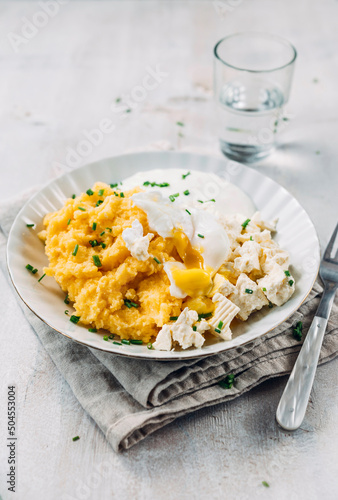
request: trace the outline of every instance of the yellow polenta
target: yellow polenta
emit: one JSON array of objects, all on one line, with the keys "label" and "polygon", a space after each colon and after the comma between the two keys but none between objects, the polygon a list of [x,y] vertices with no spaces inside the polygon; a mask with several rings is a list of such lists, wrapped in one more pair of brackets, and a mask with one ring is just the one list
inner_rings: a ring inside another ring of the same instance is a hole
[{"label": "yellow polenta", "polygon": [[[44,222],[46,229],[39,234],[45,242],[45,247],[50,266],[43,271],[49,276],[53,276],[72,302],[81,323],[90,327],[103,328],[125,339],[141,339],[146,342],[156,335],[162,326],[170,321],[170,316],[177,316],[181,313],[182,300],[171,296],[169,292],[169,280],[161,265],[151,258],[146,261],[140,261],[132,257],[122,238],[122,231],[131,226],[134,220],[138,218],[144,229],[144,234],[150,232],[145,212],[132,204],[131,195],[141,190],[138,188],[124,192],[103,183],[96,183],[91,190],[94,194],[82,194],[74,199],[68,199],[59,211],[46,215]],[[172,239],[164,239],[155,233],[155,237],[150,242],[149,253],[161,262],[178,258]],[[134,302],[139,307],[126,307],[125,300]],[[96,266],[92,256],[98,256],[100,265]]]}]

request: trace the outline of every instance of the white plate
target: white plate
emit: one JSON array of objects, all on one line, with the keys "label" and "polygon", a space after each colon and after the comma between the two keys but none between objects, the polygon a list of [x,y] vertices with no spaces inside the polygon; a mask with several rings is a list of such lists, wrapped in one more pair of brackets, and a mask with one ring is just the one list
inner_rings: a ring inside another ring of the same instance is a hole
[{"label": "white plate", "polygon": [[[277,183],[253,169],[232,161],[188,153],[164,152],[148,152],[119,156],[103,160],[84,166],[53,181],[44,187],[27,202],[18,215],[13,225],[8,239],[7,254],[8,269],[14,286],[21,298],[36,315],[58,332],[78,342],[87,346],[122,355],[147,359],[170,360],[195,358],[216,354],[252,341],[263,335],[288,318],[302,303],[312,288],[318,272],[320,257],[319,243],[315,229],[309,217],[295,198]],[[278,231],[275,239],[281,247],[290,253],[291,270],[296,280],[296,291],[290,300],[283,306],[254,313],[247,322],[242,323],[234,328],[234,338],[230,341],[215,341],[204,346],[200,349],[190,349],[183,351],[163,352],[149,349],[145,346],[129,345],[118,346],[103,340],[103,333],[90,333],[85,327],[71,323],[64,313],[65,309],[69,309],[71,315],[72,307],[64,305],[64,294],[52,277],[45,277],[39,284],[38,279],[44,266],[49,265],[43,246],[36,233],[44,228],[42,222],[45,214],[61,208],[66,198],[84,191],[96,181],[111,183],[122,180],[141,170],[148,170],[156,168],[170,169],[175,168],[192,169],[215,173],[238,186],[249,195],[265,221],[279,217]],[[35,276],[25,269],[27,262],[39,269],[39,274]],[[36,229],[28,229],[26,223],[36,223]]]}]

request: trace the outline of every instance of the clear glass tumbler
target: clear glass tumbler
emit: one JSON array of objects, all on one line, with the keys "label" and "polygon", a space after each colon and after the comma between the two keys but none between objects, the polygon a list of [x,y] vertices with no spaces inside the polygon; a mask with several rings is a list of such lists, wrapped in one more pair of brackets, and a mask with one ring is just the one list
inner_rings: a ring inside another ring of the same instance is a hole
[{"label": "clear glass tumbler", "polygon": [[232,159],[246,163],[256,161],[268,155],[275,146],[277,132],[282,118],[282,109],[289,97],[294,65],[297,55],[295,48],[287,41],[277,36],[251,32],[235,34],[225,37],[216,44],[214,51],[214,94],[217,110],[221,149],[225,155]]}]

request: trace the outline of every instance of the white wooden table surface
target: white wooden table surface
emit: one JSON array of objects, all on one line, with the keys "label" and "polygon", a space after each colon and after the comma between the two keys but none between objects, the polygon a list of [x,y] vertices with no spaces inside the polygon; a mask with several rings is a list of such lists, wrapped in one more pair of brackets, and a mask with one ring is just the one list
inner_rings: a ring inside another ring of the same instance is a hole
[{"label": "white wooden table surface", "polygon": [[[337,124],[338,2],[334,0],[308,1],[282,0],[226,0],[222,2],[140,1],[61,1],[48,16],[42,14],[41,2],[17,1],[0,1],[0,108],[1,198],[9,199],[21,191],[48,180],[71,166],[128,151],[154,146],[215,153],[218,149],[212,106],[212,49],[217,40],[229,33],[252,29],[280,34],[293,42],[299,51],[292,93],[287,112],[292,118],[280,139],[281,145],[274,154],[254,167],[279,182],[296,196],[312,217],[324,247],[337,220],[338,171],[337,160]],[[7,280],[0,273],[1,334],[0,491],[2,499],[46,500],[63,499],[276,499],[336,499],[338,495],[338,427],[337,360],[319,368],[306,417],[301,429],[292,434],[278,430],[273,416],[286,379],[273,380],[227,405],[209,408],[172,423],[127,452],[117,455],[110,448],[101,432],[81,408],[68,386],[26,323]],[[8,492],[6,487],[5,408],[6,385],[14,381],[18,388],[18,481],[16,494]],[[98,128],[104,118],[116,123],[115,131],[103,134],[89,153],[73,158],[87,132]],[[123,119],[110,108],[117,97],[143,96]],[[164,73],[154,90],[134,90],[143,85],[144,77],[157,66]],[[183,137],[179,137],[176,121],[184,122]],[[78,442],[71,441],[76,434],[82,436]],[[261,481],[267,481],[271,487],[265,488]]]}]

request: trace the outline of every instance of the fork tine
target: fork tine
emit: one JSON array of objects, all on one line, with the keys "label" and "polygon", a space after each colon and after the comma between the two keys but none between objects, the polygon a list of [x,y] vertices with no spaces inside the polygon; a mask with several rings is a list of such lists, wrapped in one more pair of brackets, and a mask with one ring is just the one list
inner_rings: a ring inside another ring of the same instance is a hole
[{"label": "fork tine", "polygon": [[[334,231],[326,248],[324,255],[324,259],[326,260],[331,258],[331,253],[338,233],[338,222],[337,224]],[[336,259],[338,255],[338,250],[335,256]]]}]

